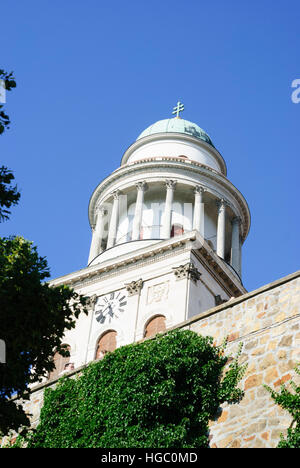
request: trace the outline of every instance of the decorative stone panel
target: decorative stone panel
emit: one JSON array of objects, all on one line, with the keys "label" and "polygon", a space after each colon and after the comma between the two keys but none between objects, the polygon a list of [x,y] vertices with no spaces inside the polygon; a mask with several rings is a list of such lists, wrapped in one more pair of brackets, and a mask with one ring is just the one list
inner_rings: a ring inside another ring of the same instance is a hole
[{"label": "decorative stone panel", "polygon": [[147,305],[164,301],[168,299],[169,287],[169,281],[161,283],[149,287],[147,293]]}]

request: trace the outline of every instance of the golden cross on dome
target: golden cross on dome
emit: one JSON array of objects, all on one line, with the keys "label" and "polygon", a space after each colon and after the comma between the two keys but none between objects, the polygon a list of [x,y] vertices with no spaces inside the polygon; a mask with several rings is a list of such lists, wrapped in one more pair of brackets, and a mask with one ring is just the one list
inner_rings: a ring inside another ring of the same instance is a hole
[{"label": "golden cross on dome", "polygon": [[173,110],[172,114],[176,114],[176,117],[179,118],[180,118],[179,113],[183,111],[184,109],[184,105],[179,101],[178,101],[176,106],[173,109]]}]

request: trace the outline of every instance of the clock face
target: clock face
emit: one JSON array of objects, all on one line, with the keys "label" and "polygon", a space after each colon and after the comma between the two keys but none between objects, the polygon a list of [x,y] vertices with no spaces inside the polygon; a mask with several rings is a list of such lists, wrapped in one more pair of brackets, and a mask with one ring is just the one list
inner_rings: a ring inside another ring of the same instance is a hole
[{"label": "clock face", "polygon": [[113,318],[117,318],[125,311],[125,307],[127,304],[127,299],[123,292],[113,292],[99,298],[96,304],[95,309],[96,320],[101,324],[106,323],[104,322],[110,323]]}]

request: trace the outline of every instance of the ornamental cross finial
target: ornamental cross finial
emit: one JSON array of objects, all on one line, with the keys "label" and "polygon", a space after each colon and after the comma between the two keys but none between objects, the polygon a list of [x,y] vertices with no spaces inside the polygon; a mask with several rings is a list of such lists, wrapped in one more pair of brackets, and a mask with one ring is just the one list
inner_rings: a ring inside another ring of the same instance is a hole
[{"label": "ornamental cross finial", "polygon": [[179,114],[181,112],[184,110],[184,105],[179,101],[178,101],[176,106],[173,109],[173,110],[172,114],[176,114],[177,119],[178,118],[180,117]]}]

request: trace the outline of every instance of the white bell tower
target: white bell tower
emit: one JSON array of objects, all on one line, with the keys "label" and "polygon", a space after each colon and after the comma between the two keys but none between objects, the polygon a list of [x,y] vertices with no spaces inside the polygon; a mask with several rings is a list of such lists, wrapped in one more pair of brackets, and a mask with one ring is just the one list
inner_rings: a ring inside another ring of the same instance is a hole
[{"label": "white bell tower", "polygon": [[242,283],[241,257],[242,247],[250,228],[250,215],[248,206],[243,196],[226,177],[227,171],[224,159],[214,146],[209,136],[196,124],[180,118],[183,106],[179,101],[173,111],[175,117],[159,121],[149,126],[125,152],[122,158],[120,167],[100,183],[93,192],[89,205],[89,219],[92,230],[92,239],[87,267],[79,271],[54,280],[52,284],[69,284],[80,293],[91,297],[91,307],[89,316],[80,318],[75,330],[66,332],[65,342],[71,347],[71,358],[75,368],[99,357],[116,347],[136,341],[178,324],[189,318],[246,292]]},{"label": "white bell tower", "polygon": [[209,136],[194,123],[181,119],[178,114],[183,110],[183,106],[179,101],[174,110],[176,118],[159,121],[147,128],[127,150],[123,156],[120,167],[98,185],[91,198],[89,206],[89,217],[93,235],[88,264],[94,265],[129,252],[159,243],[163,240],[174,238],[194,230],[202,237],[228,270],[241,282],[241,247],[249,231],[250,216],[247,203],[240,193],[226,178],[226,164],[219,152],[215,149]]}]

